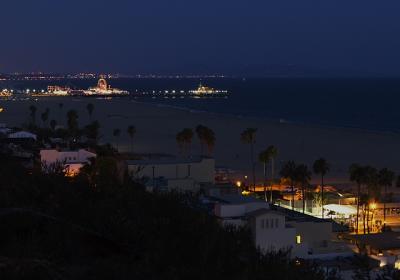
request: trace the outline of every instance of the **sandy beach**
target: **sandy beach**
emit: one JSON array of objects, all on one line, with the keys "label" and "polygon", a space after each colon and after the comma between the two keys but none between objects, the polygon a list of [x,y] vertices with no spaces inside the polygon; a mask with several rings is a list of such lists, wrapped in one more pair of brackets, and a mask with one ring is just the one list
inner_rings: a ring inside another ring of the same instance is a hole
[{"label": "sandy beach", "polygon": [[[199,124],[206,125],[214,130],[217,138],[214,154],[218,166],[231,168],[250,175],[250,147],[240,142],[240,133],[250,126],[258,129],[255,148],[256,154],[270,145],[278,146],[279,154],[277,161],[278,169],[281,163],[288,160],[293,160],[311,165],[313,161],[319,157],[325,157],[331,164],[331,170],[326,182],[337,183],[344,183],[348,181],[347,169],[351,163],[369,164],[379,168],[386,167],[398,172],[400,171],[398,163],[400,158],[400,135],[345,128],[334,128],[284,123],[252,118],[239,117],[187,110],[139,102],[127,99],[118,99],[106,100],[92,99],[48,98],[35,101],[24,100],[14,101],[0,100],[0,107],[4,107],[4,112],[0,114],[0,123],[5,123],[12,126],[17,126],[28,120],[29,116],[28,107],[33,103],[38,109],[37,118],[40,122],[40,114],[46,107],[50,109],[50,120],[55,119],[58,123],[65,124],[65,115],[68,110],[75,109],[79,111],[79,120],[81,127],[90,121],[86,108],[87,103],[93,103],[95,107],[92,120],[97,120],[101,123],[102,142],[115,142],[112,136],[112,130],[118,128],[122,131],[119,141],[120,150],[130,151],[130,141],[126,130],[129,125],[135,125],[137,129],[137,134],[134,140],[134,148],[136,153],[159,153],[175,155],[179,153],[175,138],[177,132],[184,128],[194,128]],[[200,144],[195,136],[192,146],[192,154],[200,154]],[[262,168],[261,164],[257,164],[257,176],[261,179]],[[61,111],[58,106],[60,102],[64,104]]]}]

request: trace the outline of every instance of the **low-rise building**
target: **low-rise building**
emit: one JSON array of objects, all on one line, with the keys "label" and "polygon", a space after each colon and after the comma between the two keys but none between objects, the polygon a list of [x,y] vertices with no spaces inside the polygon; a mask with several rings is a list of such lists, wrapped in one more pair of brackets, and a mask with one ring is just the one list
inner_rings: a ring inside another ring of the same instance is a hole
[{"label": "low-rise building", "polygon": [[291,249],[291,257],[327,259],[352,255],[353,253],[349,248],[347,244],[338,240],[336,236],[333,221],[321,219],[276,206],[270,206],[267,202],[252,197],[236,195],[229,195],[227,196],[215,197],[214,214],[221,222],[224,226],[246,226],[250,228],[255,246],[262,251]]},{"label": "low-rise building", "polygon": [[146,179],[146,186],[149,191],[153,190],[158,187],[158,182],[162,181],[165,183],[161,186],[168,190],[199,191],[202,185],[214,184],[215,176],[215,160],[211,158],[200,157],[198,158],[178,159],[174,158],[163,159],[133,160],[127,160],[128,173],[134,178],[138,180]]},{"label": "low-rise building", "polygon": [[80,169],[86,164],[89,163],[91,158],[95,158],[96,154],[83,149],[80,149],[76,151],[61,151],[54,149],[47,150],[41,150],[40,152],[41,162],[44,169],[54,166],[58,164],[62,164],[64,168],[67,175],[69,176],[73,176],[79,173]]}]

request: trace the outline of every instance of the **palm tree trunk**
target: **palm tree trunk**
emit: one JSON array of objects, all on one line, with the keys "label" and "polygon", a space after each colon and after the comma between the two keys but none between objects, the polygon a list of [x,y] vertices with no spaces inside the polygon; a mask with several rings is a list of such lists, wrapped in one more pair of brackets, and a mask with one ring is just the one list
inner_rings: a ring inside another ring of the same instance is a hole
[{"label": "palm tree trunk", "polygon": [[324,219],[324,177],[322,174],[321,179],[321,201],[322,219]]},{"label": "palm tree trunk", "polygon": [[291,184],[292,196],[292,209],[294,212],[294,188],[293,184],[294,184],[293,180],[291,180]]},{"label": "palm tree trunk", "polygon": [[256,180],[255,171],[254,154],[254,145],[255,144],[251,143],[251,159],[252,169],[253,183],[253,187],[255,193],[256,190]]},{"label": "palm tree trunk", "polygon": [[369,203],[366,208],[367,208],[367,218],[366,216],[367,222],[367,233],[370,234],[370,216],[369,214],[370,210]]},{"label": "palm tree trunk", "polygon": [[386,207],[387,191],[387,185],[385,185],[384,188],[384,192],[383,207],[383,221],[384,219],[383,224],[383,229],[387,228],[386,227]]},{"label": "palm tree trunk", "polygon": [[358,234],[359,226],[359,214],[360,198],[360,191],[361,187],[359,183],[358,185],[357,198],[357,207],[356,222],[356,234]]},{"label": "palm tree trunk", "polygon": [[305,209],[305,188],[303,184],[302,187],[302,209],[303,207],[302,211],[304,215]]},{"label": "palm tree trunk", "polygon": [[366,226],[365,222],[366,218],[365,211],[365,205],[363,205],[363,232],[365,236],[366,232]]},{"label": "palm tree trunk", "polygon": [[273,196],[272,192],[273,190],[274,176],[274,159],[272,156],[271,161],[271,179],[270,194],[270,200],[271,204],[273,200]]},{"label": "palm tree trunk", "polygon": [[267,178],[266,173],[266,162],[264,162],[264,171],[263,169],[264,173],[264,198],[266,202],[267,200],[266,185],[266,176]]}]

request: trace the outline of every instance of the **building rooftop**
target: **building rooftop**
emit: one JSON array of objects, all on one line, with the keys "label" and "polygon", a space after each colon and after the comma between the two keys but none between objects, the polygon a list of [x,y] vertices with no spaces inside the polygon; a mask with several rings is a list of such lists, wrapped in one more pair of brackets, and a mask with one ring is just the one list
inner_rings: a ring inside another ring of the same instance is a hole
[{"label": "building rooftop", "polygon": [[205,159],[211,159],[213,158],[205,157],[192,157],[190,158],[161,158],[153,159],[133,160],[128,160],[125,162],[129,165],[153,165],[172,164],[185,164],[198,163]]},{"label": "building rooftop", "polygon": [[332,223],[332,231],[335,232],[347,232],[348,228],[330,219],[323,219],[302,213],[297,211],[293,211],[293,210],[273,205],[271,209],[278,211],[286,215],[286,221],[303,222],[327,223]]},{"label": "building rooftop", "polygon": [[223,203],[234,204],[256,203],[265,203],[267,204],[264,200],[258,199],[254,197],[250,196],[245,196],[237,194],[226,194],[228,195],[223,195],[219,196],[217,195],[212,197]]}]

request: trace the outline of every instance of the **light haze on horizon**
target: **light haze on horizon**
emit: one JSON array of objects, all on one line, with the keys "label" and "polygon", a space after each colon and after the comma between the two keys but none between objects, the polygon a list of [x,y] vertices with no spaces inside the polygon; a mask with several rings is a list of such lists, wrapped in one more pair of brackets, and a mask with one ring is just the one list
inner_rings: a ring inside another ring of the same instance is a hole
[{"label": "light haze on horizon", "polygon": [[112,1],[96,0],[2,0],[0,5],[2,13],[1,19],[0,72],[116,72],[129,74],[148,73],[160,73],[205,74],[218,73],[248,75],[280,74],[287,75],[367,75],[400,76],[400,21],[399,17],[400,1],[354,0],[350,1],[284,0],[263,1],[213,0],[194,1],[190,0],[148,0],[144,1],[116,0]]}]

